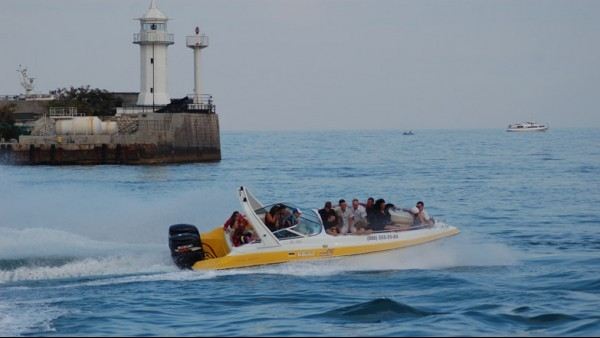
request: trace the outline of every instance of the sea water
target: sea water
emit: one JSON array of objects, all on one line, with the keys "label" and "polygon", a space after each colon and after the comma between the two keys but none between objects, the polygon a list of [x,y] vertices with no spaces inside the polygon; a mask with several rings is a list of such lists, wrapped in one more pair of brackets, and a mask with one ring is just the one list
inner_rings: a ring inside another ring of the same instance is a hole
[{"label": "sea water", "polygon": [[[553,129],[545,133],[507,133],[501,130],[418,131],[412,136],[403,136],[401,131],[285,132],[226,132],[222,134],[222,160],[218,163],[153,166],[0,166],[0,336],[11,335],[203,335],[329,335],[600,335],[600,129]],[[458,236],[403,250],[331,260],[296,263],[223,271],[181,271],[171,263],[167,243],[168,225],[178,223],[193,223],[202,231],[221,225],[233,210],[239,210],[236,189],[244,184],[264,203],[288,201],[308,209],[321,207],[328,200],[376,197],[409,208],[422,199],[430,215],[462,230]]]}]

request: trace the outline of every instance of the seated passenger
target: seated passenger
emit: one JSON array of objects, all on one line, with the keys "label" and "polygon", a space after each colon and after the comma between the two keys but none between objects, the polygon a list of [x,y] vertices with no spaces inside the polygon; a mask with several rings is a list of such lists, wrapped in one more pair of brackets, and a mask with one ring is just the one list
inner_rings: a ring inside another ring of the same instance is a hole
[{"label": "seated passenger", "polygon": [[265,215],[265,225],[273,232],[279,229],[279,223],[281,215],[281,211],[284,207],[280,204],[275,204],[277,205],[273,205],[269,212],[268,211]]},{"label": "seated passenger", "polygon": [[289,218],[289,222],[291,223],[291,226],[294,226],[300,223],[300,218],[302,214],[301,210],[297,208],[295,208],[292,210],[292,214]]},{"label": "seated passenger", "polygon": [[337,235],[340,233],[340,229],[338,228],[338,224],[337,217],[335,212],[332,208],[332,203],[329,201],[327,201],[324,206],[324,208],[318,211],[321,218],[323,222],[325,229],[327,233],[333,235]]},{"label": "seated passenger", "polygon": [[338,222],[338,226],[341,234],[348,234],[355,233],[356,229],[353,224],[351,219],[353,214],[349,207],[344,199],[340,199],[338,207],[335,208],[335,210]]},{"label": "seated passenger", "polygon": [[239,211],[234,211],[231,216],[227,219],[223,226],[224,231],[229,233],[230,232],[234,230],[234,225],[238,219],[239,215],[240,215]]},{"label": "seated passenger", "polygon": [[375,203],[371,213],[367,215],[370,228],[374,231],[381,231],[385,230],[386,226],[391,225],[391,216],[386,208],[386,204],[384,199],[378,199]]},{"label": "seated passenger", "polygon": [[365,207],[360,204],[358,199],[354,198],[352,202],[352,206],[350,210],[352,214],[351,218],[352,228],[353,226],[357,234],[362,234],[370,232],[370,230],[367,225],[367,213]]},{"label": "seated passenger", "polygon": [[367,214],[367,215],[371,213],[373,210],[373,206],[374,208],[375,201],[373,197],[369,197],[366,203],[362,203],[360,204],[364,207]]},{"label": "seated passenger", "polygon": [[230,235],[232,244],[236,247],[254,241],[256,236],[255,235],[250,224],[244,216],[237,211],[234,211],[229,219],[225,222],[224,226],[224,230]]},{"label": "seated passenger", "polygon": [[416,207],[411,209],[411,213],[413,214],[414,218],[413,226],[424,226],[433,225],[434,223],[433,219],[428,215],[424,208],[424,202],[421,201],[417,202]]},{"label": "seated passenger", "polygon": [[284,207],[280,210],[279,223],[279,229],[282,229],[291,227],[299,223],[299,219],[301,212],[299,209],[295,208],[292,210],[286,207]]}]

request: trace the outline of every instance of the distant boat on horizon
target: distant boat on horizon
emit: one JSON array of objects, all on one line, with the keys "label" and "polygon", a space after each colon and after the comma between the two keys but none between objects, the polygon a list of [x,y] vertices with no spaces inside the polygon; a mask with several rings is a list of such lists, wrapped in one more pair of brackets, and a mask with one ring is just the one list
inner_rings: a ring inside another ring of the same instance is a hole
[{"label": "distant boat on horizon", "polygon": [[544,132],[550,128],[547,124],[539,124],[535,122],[527,121],[529,122],[514,123],[509,125],[506,131],[509,132],[534,132],[532,131]]},{"label": "distant boat on horizon", "polygon": [[411,131],[413,130],[407,132],[403,132],[403,135],[413,135],[415,134]]}]

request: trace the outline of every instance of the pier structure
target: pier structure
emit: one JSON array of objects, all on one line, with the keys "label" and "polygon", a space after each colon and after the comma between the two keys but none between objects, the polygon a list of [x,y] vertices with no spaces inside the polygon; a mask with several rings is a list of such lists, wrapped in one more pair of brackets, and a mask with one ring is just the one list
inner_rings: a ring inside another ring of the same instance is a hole
[{"label": "pier structure", "polygon": [[219,120],[212,96],[203,92],[200,67],[200,51],[208,46],[208,37],[196,29],[196,34],[186,38],[186,46],[194,50],[194,93],[179,99],[171,99],[168,93],[167,80],[167,47],[174,43],[174,36],[167,31],[167,17],[158,8],[155,0],[151,0],[150,6],[140,20],[140,32],[135,34],[132,41],[140,46],[140,91],[135,105],[118,107],[115,116],[98,117],[79,112],[72,107],[52,107],[44,112],[42,116],[33,122],[30,135],[20,135],[18,142],[12,140],[0,142],[0,161],[16,164],[48,164],[53,165],[76,164],[157,164],[220,161],[221,155]]}]

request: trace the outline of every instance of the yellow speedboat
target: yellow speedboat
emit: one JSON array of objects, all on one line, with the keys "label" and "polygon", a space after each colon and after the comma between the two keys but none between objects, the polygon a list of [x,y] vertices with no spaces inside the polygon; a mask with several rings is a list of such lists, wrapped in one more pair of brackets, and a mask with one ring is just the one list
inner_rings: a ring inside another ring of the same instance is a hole
[{"label": "yellow speedboat", "polygon": [[[221,226],[200,235],[195,226],[184,224],[171,225],[169,232],[169,244],[174,262],[181,268],[190,268],[195,270],[208,269],[225,269],[310,260],[325,259],[342,256],[365,254],[407,247],[425,243],[458,234],[459,230],[455,227],[438,222],[431,226],[415,227],[405,223],[396,224],[395,230],[348,235],[331,235],[326,232],[317,210],[306,211],[300,215],[294,225],[277,231],[271,231],[265,224],[264,217],[272,205],[263,205],[245,187],[240,187],[238,192],[242,209],[254,232],[253,241],[235,247],[230,235]],[[291,210],[298,208],[290,203],[277,203]],[[393,217],[392,220],[403,221],[407,217]]]}]

